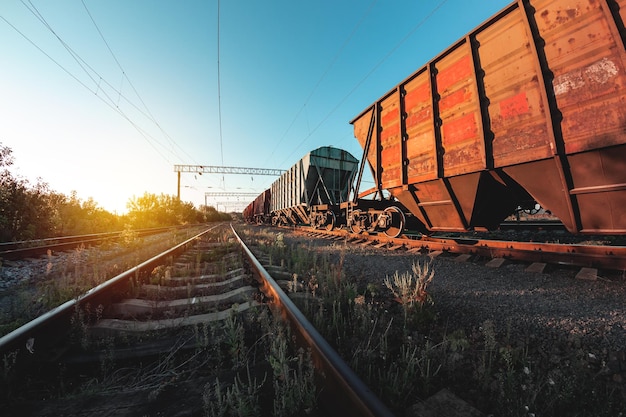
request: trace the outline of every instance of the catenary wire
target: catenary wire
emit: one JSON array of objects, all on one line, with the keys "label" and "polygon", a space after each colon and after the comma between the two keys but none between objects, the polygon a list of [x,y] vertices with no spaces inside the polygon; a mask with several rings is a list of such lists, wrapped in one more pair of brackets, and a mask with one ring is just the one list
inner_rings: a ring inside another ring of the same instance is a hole
[{"label": "catenary wire", "polygon": [[284,133],[279,140],[273,150],[268,159],[271,160],[277,150],[291,129],[302,112],[305,108],[320,85],[332,68],[357,31],[378,0],[373,0],[338,50],[325,70],[305,100],[303,104]]},{"label": "catenary wire", "polygon": [[[102,88],[102,83],[106,84],[109,88],[115,92],[134,108],[150,120],[154,120],[131,101],[127,98],[93,68],[61,38],[46,20],[36,7],[29,1],[30,7],[22,0],[22,4],[53,34],[92,81],[96,87],[95,91],[56,60],[16,27],[3,17],[1,18],[18,33],[64,71],[85,88],[96,95],[96,96],[130,123],[150,145],[169,165],[173,163],[154,145],[157,144],[177,159],[182,158],[167,147],[163,145],[160,141],[140,127],[138,123],[134,121],[117,105],[115,100]],[[87,68],[98,77],[97,81],[87,69]],[[106,97],[106,101],[98,92],[100,91]]]},{"label": "catenary wire", "polygon": [[414,32],[418,29],[434,15],[448,0],[443,0],[414,27],[379,61],[375,65],[325,116],[302,140],[286,158],[281,165],[285,163],[294,155],[297,150],[301,148],[310,137],[334,114],[352,94],[357,91],[360,87],[395,51],[412,36]]},{"label": "catenary wire", "polygon": [[[150,110],[132,82],[128,76],[127,73],[120,63],[101,30],[87,6],[84,0],[81,0],[82,4],[90,19],[104,43],[117,65],[122,73],[122,83],[124,79],[126,79],[136,96],[143,106],[149,118],[170,142],[174,146],[178,148],[182,152],[192,161],[196,162],[193,157],[186,152],[183,148],[179,146],[177,142],[163,129],[161,125],[156,119]],[[121,96],[121,87],[119,95]]]},{"label": "catenary wire", "polygon": [[21,36],[49,59],[72,78],[86,89],[95,95],[106,105],[119,114],[129,122],[158,154],[166,161],[171,164],[167,157],[147,138],[151,136],[144,131],[134,122],[119,109],[119,108],[112,104],[110,97],[109,96],[109,101],[105,100],[102,96],[97,94],[97,90],[91,88],[46,52],[27,36],[5,18],[1,15],[0,18]]}]

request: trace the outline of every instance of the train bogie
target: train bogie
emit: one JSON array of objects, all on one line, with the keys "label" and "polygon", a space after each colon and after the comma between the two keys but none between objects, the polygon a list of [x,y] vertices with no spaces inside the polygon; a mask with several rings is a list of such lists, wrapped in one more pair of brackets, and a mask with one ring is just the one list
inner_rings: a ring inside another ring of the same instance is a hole
[{"label": "train bogie", "polygon": [[341,224],[345,226],[353,233],[368,233],[373,234],[383,233],[387,236],[393,238],[400,236],[407,229],[419,232],[427,232],[420,221],[413,216],[399,201],[384,199],[377,200],[360,198],[355,201],[346,202],[341,204],[342,212],[342,216]]},{"label": "train bogie", "polygon": [[319,229],[333,230],[336,226],[340,225],[340,220],[338,222],[337,205],[317,205],[312,207],[309,214],[311,227]]},{"label": "train bogie", "polygon": [[353,120],[355,136],[364,149],[379,189],[385,189],[408,209],[428,230],[457,231],[494,228],[518,206],[534,200],[558,217],[570,231],[580,233],[626,233],[626,118],[626,55],[623,17],[626,1],[588,0],[521,0],[506,8],[414,73]]}]

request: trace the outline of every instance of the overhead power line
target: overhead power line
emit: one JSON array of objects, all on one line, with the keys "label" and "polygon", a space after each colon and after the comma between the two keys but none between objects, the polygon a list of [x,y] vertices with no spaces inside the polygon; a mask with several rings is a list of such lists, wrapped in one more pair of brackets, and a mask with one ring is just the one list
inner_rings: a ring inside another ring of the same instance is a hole
[{"label": "overhead power line", "polygon": [[[122,74],[122,83],[125,78],[145,110],[144,115],[153,122],[162,133],[166,139],[168,139],[171,144],[177,148],[193,161],[193,157],[192,157],[172,139],[170,135],[165,131],[161,125],[156,119],[135,87],[110,46],[96,22],[93,16],[87,6],[84,0],[81,0],[82,3],[86,12],[112,57],[116,63]],[[121,96],[121,87],[120,89],[119,96]]]},{"label": "overhead power line", "polygon": [[342,53],[356,32],[372,9],[378,0],[372,0],[372,1],[366,10],[336,53],[333,58],[305,100],[302,106],[295,116],[285,132],[275,146],[268,159],[271,159],[276,151],[287,135],[289,131],[295,123],[297,119],[305,108],[320,85]]},{"label": "overhead power line", "polygon": [[[95,95],[106,105],[119,114],[131,124],[149,144],[164,160],[169,161],[149,139],[150,135],[142,129],[132,120],[118,107],[114,105],[112,99],[105,93],[103,94],[107,97],[108,101],[100,95],[97,94],[99,90],[94,90],[86,84],[40,47],[32,40],[6,19],[2,15],[0,18],[27,41],[31,44],[67,74],[86,89]],[[105,81],[106,84],[113,88],[109,83]],[[122,94],[122,98],[126,99]]]},{"label": "overhead power line", "polygon": [[[96,96],[105,104],[129,122],[147,142],[165,161],[169,160],[156,145],[167,151],[177,158],[182,159],[175,153],[143,128],[118,106],[120,98],[157,126],[170,141],[174,145],[184,152],[167,134],[152,115],[132,84],[126,75],[117,58],[113,55],[116,62],[122,71],[123,75],[129,82],[146,110],[142,110],[102,76],[65,42],[46,20],[31,0],[28,0],[28,4],[23,0],[22,4],[46,27],[61,44],[93,83],[93,87],[91,87],[65,67],[4,17],[0,16],[3,21],[77,82]],[[86,9],[98,31],[112,54],[111,50],[88,10]],[[107,86],[117,97],[117,101],[102,87]]]},{"label": "overhead power line", "polygon": [[292,157],[295,152],[326,122],[335,111],[340,108],[343,104],[371,75],[375,73],[382,64],[405,42],[412,36],[415,31],[419,28],[435,14],[448,0],[442,0],[434,8],[431,12],[427,15],[402,38],[382,59],[378,61],[370,71],[327,113],[327,114],[301,141],[293,151],[292,153],[287,156],[286,160]]}]

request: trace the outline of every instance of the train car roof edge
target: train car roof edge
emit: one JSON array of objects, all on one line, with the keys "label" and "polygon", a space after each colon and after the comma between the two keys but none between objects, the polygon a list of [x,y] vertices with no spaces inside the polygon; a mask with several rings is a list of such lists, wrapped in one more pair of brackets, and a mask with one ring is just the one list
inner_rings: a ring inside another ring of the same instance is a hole
[{"label": "train car roof edge", "polygon": [[456,41],[451,44],[438,54],[411,73],[401,81],[395,84],[393,88],[389,90],[360,113],[349,122],[351,125],[372,109],[376,104],[383,100],[391,94],[396,91],[397,87],[406,83],[418,73],[426,69],[428,65],[440,59],[449,53],[468,37],[473,35],[480,31],[484,27],[489,25],[494,21],[498,19],[503,15],[507,14],[521,3],[525,3],[525,0],[519,0],[511,3],[481,23]]}]

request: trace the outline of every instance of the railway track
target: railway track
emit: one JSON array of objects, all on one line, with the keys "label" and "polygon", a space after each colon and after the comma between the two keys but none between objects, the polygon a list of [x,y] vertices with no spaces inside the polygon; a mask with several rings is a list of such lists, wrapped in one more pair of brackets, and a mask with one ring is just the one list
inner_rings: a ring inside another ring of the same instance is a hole
[{"label": "railway track", "polygon": [[[307,320],[238,236],[209,229],[121,274],[0,338],[2,359],[3,409],[14,415],[147,415],[166,415],[185,410],[191,415],[219,415],[225,411],[236,412],[235,407],[249,407],[253,410],[288,415],[304,412],[331,415],[387,416],[393,415],[360,380]],[[290,347],[291,333],[299,340],[301,348]],[[177,402],[172,401],[181,391],[187,394]],[[282,317],[290,325],[286,325],[273,317]],[[281,398],[272,403],[268,398]]]},{"label": "railway track", "polygon": [[[299,385],[300,412],[312,415],[392,415],[376,398],[385,391],[383,382],[374,382],[377,396],[351,372],[357,353],[394,377],[387,382],[403,380],[395,377],[406,371],[399,365],[408,360],[406,375],[412,373],[411,381],[422,381],[427,368],[420,368],[421,361],[432,357],[434,347],[419,346],[419,324],[414,323],[403,331],[386,327],[407,320],[394,300],[375,301],[382,283],[358,290],[330,266],[329,281],[321,282],[320,261],[314,251],[278,256],[280,229],[267,230],[269,238],[261,239],[246,251],[225,231],[194,237],[54,310],[1,339],[3,396],[0,404],[14,415],[105,415],[112,410],[119,415],[166,415],[188,410],[191,415],[226,409],[234,397],[276,414],[272,400],[279,391],[281,398],[295,398],[285,393]],[[347,366],[313,328],[312,322],[326,338],[336,333],[353,338],[348,351],[341,347],[340,354],[351,361]],[[329,245],[336,251],[349,241],[355,246],[395,248],[390,242],[373,243],[330,234],[323,238],[339,240],[342,246]],[[386,355],[381,357],[387,336],[408,344],[409,348],[389,347]],[[366,336],[349,336],[358,326],[366,329]],[[261,277],[268,271],[280,281],[264,281]],[[287,342],[293,339],[305,344],[300,351]],[[408,405],[392,402],[395,411],[406,410]],[[282,317],[294,324],[286,327],[273,317]],[[307,245],[289,243],[292,253]],[[314,368],[321,370],[322,379],[312,377]],[[336,308],[347,315],[342,319],[336,319]],[[293,306],[294,302],[307,315],[308,321]],[[318,293],[326,292],[316,296],[312,282],[319,282]],[[407,253],[410,249],[405,245],[394,250]],[[344,326],[341,334],[330,324]],[[395,320],[388,317],[387,309],[397,316]],[[247,260],[252,251],[258,260]],[[405,355],[399,358],[387,356],[398,353]],[[449,342],[435,345],[445,349]],[[330,293],[339,295],[334,302]]]},{"label": "railway track", "polygon": [[467,260],[471,255],[491,260],[490,266],[499,266],[507,260],[526,262],[530,263],[529,269],[536,272],[541,272],[548,265],[563,265],[580,267],[580,277],[593,278],[600,269],[612,271],[621,271],[626,270],[626,246],[589,245],[581,244],[564,244],[537,242],[506,241],[468,237],[443,237],[419,235],[391,238],[382,234],[355,234],[345,230],[336,230],[330,231],[305,227],[297,230],[301,232],[332,239],[339,239],[366,246],[370,245],[391,250],[402,250],[425,253],[435,256],[445,253],[460,256],[460,260]]},{"label": "railway track", "polygon": [[0,242],[0,259],[9,260],[16,260],[70,250],[82,245],[86,246],[102,244],[103,242],[120,240],[131,234],[135,237],[143,237],[171,231],[199,227],[196,225],[185,225],[187,226],[165,227],[135,230],[128,232],[123,231],[91,234],[74,236],[68,236],[12,242]]}]

